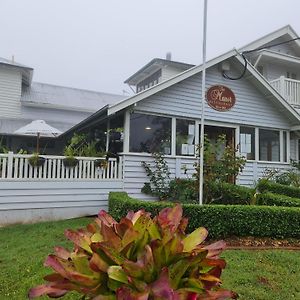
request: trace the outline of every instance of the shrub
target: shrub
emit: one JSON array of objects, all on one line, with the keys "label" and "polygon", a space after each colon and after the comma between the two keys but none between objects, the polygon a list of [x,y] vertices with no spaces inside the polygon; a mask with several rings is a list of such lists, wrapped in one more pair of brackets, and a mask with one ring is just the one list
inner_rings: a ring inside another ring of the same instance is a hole
[{"label": "shrub", "polygon": [[[300,238],[300,208],[284,207],[254,206],[242,205],[204,205],[200,206],[195,204],[183,204],[184,215],[189,219],[189,225],[188,230],[191,231],[200,226],[207,228],[209,232],[209,237],[216,238],[234,236],[251,236],[262,237],[285,238]],[[147,202],[138,200],[131,198],[125,193],[115,193],[109,194],[109,210],[112,216],[118,219],[126,215],[128,209],[135,210],[143,208],[147,211],[151,213],[156,216],[160,209],[172,205],[171,203],[163,202]]]},{"label": "shrub", "polygon": [[212,182],[208,184],[208,187],[212,196],[212,199],[211,204],[231,204],[229,205],[239,204],[241,205],[250,204],[251,201],[254,195],[255,191],[254,189],[246,187],[228,183],[224,182]]},{"label": "shrub", "polygon": [[268,193],[257,194],[256,199],[256,204],[259,205],[277,206],[296,207],[300,207],[300,199],[298,198],[294,198],[283,195],[275,194],[267,192]]},{"label": "shrub", "polygon": [[72,290],[84,294],[81,299],[106,300],[144,300],[151,299],[155,300],[206,299],[236,299],[237,295],[233,292],[220,289],[220,276],[226,264],[219,256],[226,244],[222,241],[206,246],[201,245],[207,236],[207,230],[203,227],[197,229],[188,235],[184,233],[189,220],[182,218],[182,208],[179,204],[171,208],[164,208],[155,219],[151,219],[150,214],[140,210],[136,213],[130,212],[118,223],[109,215],[105,211],[101,211],[95,221],[79,231],[67,230],[65,234],[74,244],[73,253],[61,247],[55,247],[55,255],[49,255],[44,265],[50,267],[56,272],[45,277],[47,284],[33,288],[29,293],[29,297],[33,298],[45,295],[56,298],[61,297]]},{"label": "shrub", "polygon": [[[250,204],[251,201],[256,190],[249,188],[245,187],[223,182],[208,182],[207,185],[207,190],[209,190],[210,198],[210,204]],[[170,182],[169,200],[178,202],[185,203],[198,204],[198,181],[190,179],[175,179]]]},{"label": "shrub", "polygon": [[261,179],[258,183],[257,185],[257,189],[261,192],[271,192],[275,194],[279,194],[284,195],[295,198],[300,198],[300,188],[295,187],[291,186],[288,186],[272,182],[266,179]]},{"label": "shrub", "polygon": [[170,181],[169,190],[168,200],[183,203],[198,203],[198,187],[195,186],[199,183],[195,180],[189,179],[183,179],[177,178],[175,179]]},{"label": "shrub", "polygon": [[144,168],[148,177],[149,177],[150,181],[149,183],[145,183],[142,189],[143,193],[158,197],[160,201],[167,199],[169,192],[170,177],[170,173],[168,165],[162,153],[153,153],[152,156],[154,159],[154,165],[149,164],[142,160],[142,165]]}]

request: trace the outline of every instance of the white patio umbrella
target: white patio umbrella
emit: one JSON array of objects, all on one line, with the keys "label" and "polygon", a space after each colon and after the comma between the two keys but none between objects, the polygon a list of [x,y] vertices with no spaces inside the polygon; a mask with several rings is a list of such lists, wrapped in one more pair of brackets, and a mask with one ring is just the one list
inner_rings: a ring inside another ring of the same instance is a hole
[{"label": "white patio umbrella", "polygon": [[36,120],[20,128],[13,133],[21,135],[37,136],[37,153],[39,153],[39,141],[40,137],[55,137],[61,134],[62,132],[46,123],[44,120]]}]

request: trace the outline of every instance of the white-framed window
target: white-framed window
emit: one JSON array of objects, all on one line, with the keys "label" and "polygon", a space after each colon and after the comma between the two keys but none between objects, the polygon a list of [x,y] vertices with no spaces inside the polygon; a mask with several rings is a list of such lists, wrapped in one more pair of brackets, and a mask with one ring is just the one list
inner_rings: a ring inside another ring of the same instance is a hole
[{"label": "white-framed window", "polygon": [[240,152],[242,156],[243,156],[248,160],[255,160],[255,128],[251,127],[240,127]]},{"label": "white-framed window", "polygon": [[280,132],[279,130],[259,129],[259,160],[264,161],[273,161],[280,162]]},{"label": "white-framed window", "polygon": [[191,156],[195,155],[195,121],[191,120],[183,119],[176,119],[176,155],[185,156]]},{"label": "white-framed window", "polygon": [[147,153],[160,152],[166,155],[171,155],[171,146],[172,118],[159,116],[155,115],[149,115],[135,112],[130,115],[130,124],[129,147],[129,152],[145,152]]}]

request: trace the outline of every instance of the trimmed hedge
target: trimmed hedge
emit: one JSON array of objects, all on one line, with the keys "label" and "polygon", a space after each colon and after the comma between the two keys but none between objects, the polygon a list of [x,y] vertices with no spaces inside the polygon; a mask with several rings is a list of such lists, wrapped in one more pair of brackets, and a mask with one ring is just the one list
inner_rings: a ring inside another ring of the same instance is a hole
[{"label": "trimmed hedge", "polygon": [[215,204],[244,205],[250,204],[251,200],[252,199],[255,192],[255,189],[250,188],[233,184],[222,182],[213,182],[209,184],[209,186],[210,192],[214,200],[211,204]]},{"label": "trimmed hedge", "polygon": [[261,192],[270,192],[276,194],[284,195],[295,198],[300,198],[300,188],[289,186],[284,185],[268,181],[268,180],[263,179],[258,182],[257,189]]},{"label": "trimmed hedge", "polygon": [[[262,237],[285,238],[300,238],[300,208],[260,206],[236,205],[205,205],[201,206],[194,204],[183,204],[184,215],[189,218],[189,224],[188,231],[191,231],[201,226],[203,226],[208,229],[210,238],[223,238],[231,236],[251,236]],[[173,203],[167,202],[149,202],[138,200],[131,198],[125,193],[110,192],[109,197],[109,212],[117,220],[124,216],[131,210],[136,211],[143,208],[154,216],[163,208],[174,205]]]},{"label": "trimmed hedge", "polygon": [[[210,182],[204,192],[205,193],[209,192],[209,195],[204,195],[205,200],[207,197],[214,200],[209,204],[226,204],[230,205],[237,204],[246,205],[250,204],[252,198],[255,192],[255,189],[250,188],[233,184],[222,182]],[[178,178],[171,181],[170,184],[169,200],[172,201],[179,202],[183,204],[198,204],[198,194],[195,190],[199,189],[198,184],[195,180],[191,179],[180,179]]]},{"label": "trimmed hedge", "polygon": [[259,205],[277,206],[296,207],[300,207],[300,199],[298,198],[294,198],[283,195],[276,194],[270,193],[269,192],[267,193],[258,194],[256,200],[256,204]]}]

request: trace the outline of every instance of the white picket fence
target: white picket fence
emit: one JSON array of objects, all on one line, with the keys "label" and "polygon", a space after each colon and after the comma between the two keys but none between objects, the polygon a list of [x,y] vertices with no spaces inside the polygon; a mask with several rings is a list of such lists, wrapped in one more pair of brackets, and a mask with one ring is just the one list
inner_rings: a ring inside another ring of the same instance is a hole
[{"label": "white picket fence", "polygon": [[30,165],[29,159],[32,155],[15,154],[11,152],[7,154],[0,154],[0,180],[10,179],[11,180],[27,179],[46,180],[52,179],[75,180],[115,179],[122,179],[122,160],[117,161],[117,158],[109,158],[106,167],[97,167],[95,164],[95,160],[105,160],[105,158],[83,157],[76,157],[79,162],[75,167],[66,167],[63,163],[64,156],[40,155],[45,158],[45,162],[42,166],[36,167]]}]

